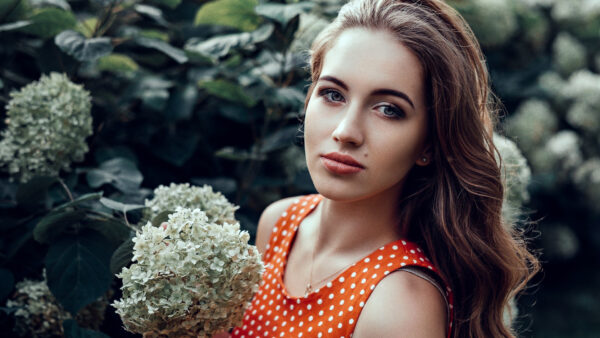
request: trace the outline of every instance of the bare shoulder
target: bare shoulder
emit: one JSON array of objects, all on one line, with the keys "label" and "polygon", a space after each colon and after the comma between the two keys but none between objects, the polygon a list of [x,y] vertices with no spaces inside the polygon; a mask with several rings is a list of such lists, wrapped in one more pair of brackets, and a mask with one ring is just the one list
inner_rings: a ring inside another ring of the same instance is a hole
[{"label": "bare shoulder", "polygon": [[357,322],[354,332],[353,338],[376,337],[384,337],[399,338],[403,337],[420,338],[442,338],[446,336],[446,307],[444,299],[436,287],[424,279],[408,272],[399,270],[389,274],[379,282],[366,302]]},{"label": "bare shoulder", "polygon": [[258,223],[255,243],[257,248],[261,254],[264,254],[273,228],[277,220],[282,214],[291,204],[296,199],[300,197],[295,196],[282,199],[272,203],[262,212]]}]

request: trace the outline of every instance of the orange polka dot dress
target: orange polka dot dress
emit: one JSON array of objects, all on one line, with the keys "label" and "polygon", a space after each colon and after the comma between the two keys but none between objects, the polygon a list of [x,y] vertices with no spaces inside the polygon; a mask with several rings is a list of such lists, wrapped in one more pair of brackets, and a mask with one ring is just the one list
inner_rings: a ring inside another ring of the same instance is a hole
[{"label": "orange polka dot dress", "polygon": [[[231,336],[236,338],[279,337],[352,337],[356,322],[365,303],[378,282],[391,272],[405,267],[416,266],[436,272],[429,260],[415,244],[404,240],[398,240],[382,246],[349,267],[325,285],[304,297],[294,297],[288,294],[283,282],[283,274],[291,244],[300,223],[317,205],[323,198],[319,195],[308,195],[294,201],[276,222],[263,258],[265,269],[260,286],[245,314],[241,326],[232,329]],[[451,337],[452,309],[452,292],[446,286],[444,291],[448,306],[448,337]]]}]

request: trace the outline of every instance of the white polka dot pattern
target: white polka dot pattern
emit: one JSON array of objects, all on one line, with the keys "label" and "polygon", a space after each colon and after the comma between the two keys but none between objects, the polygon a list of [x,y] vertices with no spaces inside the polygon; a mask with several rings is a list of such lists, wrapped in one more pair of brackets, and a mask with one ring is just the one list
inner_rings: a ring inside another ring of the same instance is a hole
[{"label": "white polka dot pattern", "polygon": [[[308,195],[294,201],[278,220],[273,231],[264,256],[265,270],[258,291],[244,315],[242,324],[230,331],[233,338],[244,337],[351,337],[359,315],[367,300],[379,281],[393,271],[406,266],[419,266],[437,272],[423,253],[415,244],[404,240],[395,241],[377,249],[342,272],[324,286],[305,297],[294,297],[288,294],[283,283],[283,273],[292,241],[301,222],[318,204],[323,197],[319,195]],[[451,291],[448,287],[446,293],[450,306],[450,318],[452,318],[452,296]],[[450,328],[447,333],[450,338]]]}]

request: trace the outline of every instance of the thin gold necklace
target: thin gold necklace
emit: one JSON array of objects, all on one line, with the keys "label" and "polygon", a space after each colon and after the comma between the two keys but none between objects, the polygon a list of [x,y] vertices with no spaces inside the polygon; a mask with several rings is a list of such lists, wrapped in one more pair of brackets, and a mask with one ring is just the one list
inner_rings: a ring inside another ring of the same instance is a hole
[{"label": "thin gold necklace", "polygon": [[[316,286],[320,285],[320,283],[324,281],[337,274],[348,267],[353,264],[353,262],[345,266],[333,273],[325,277],[314,283],[312,283],[313,264],[314,264],[315,245],[312,249],[312,255],[310,271],[310,277],[305,290],[305,297],[307,297],[312,291],[313,293],[313,285]],[[318,228],[317,231],[317,242],[315,243],[318,243],[320,235],[320,228]]]}]

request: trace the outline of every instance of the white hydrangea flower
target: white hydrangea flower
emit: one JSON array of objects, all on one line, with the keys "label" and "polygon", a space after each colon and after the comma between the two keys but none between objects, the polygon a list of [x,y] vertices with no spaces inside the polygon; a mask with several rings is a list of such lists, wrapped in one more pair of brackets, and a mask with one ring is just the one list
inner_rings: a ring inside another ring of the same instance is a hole
[{"label": "white hydrangea flower", "polygon": [[583,157],[580,148],[581,141],[578,135],[574,132],[570,130],[564,130],[557,133],[550,138],[543,147],[541,147],[534,152],[530,159],[533,169],[537,172],[556,173],[563,178],[570,172],[578,167],[583,162]]},{"label": "white hydrangea flower", "polygon": [[205,185],[202,187],[192,186],[188,183],[178,184],[172,183],[168,186],[161,185],[154,190],[154,196],[151,200],[146,199],[145,204],[146,208],[142,220],[142,224],[153,219],[157,215],[164,211],[174,211],[178,207],[195,209],[197,208],[203,211],[207,216],[210,222],[214,222],[219,224],[236,222],[234,214],[239,207],[232,204],[219,192],[214,192],[211,186]]},{"label": "white hydrangea flower", "polygon": [[600,1],[596,0],[571,0],[567,1],[561,0],[563,1],[554,1],[554,5],[551,12],[551,15],[554,20],[559,22],[570,21],[574,22],[593,19],[600,15]]},{"label": "white hydrangea flower", "polygon": [[586,67],[587,58],[585,46],[569,34],[561,31],[556,38],[553,44],[553,62],[556,69],[566,77],[575,71]]},{"label": "white hydrangea flower", "polygon": [[502,215],[508,225],[515,223],[521,215],[521,209],[524,203],[529,202],[530,196],[527,188],[531,179],[531,171],[524,156],[514,142],[500,135],[494,133],[494,137],[493,141],[499,152],[502,159],[502,166],[501,170],[502,178],[505,187],[505,191],[502,211]]},{"label": "white hydrangea flower", "polygon": [[552,98],[554,102],[560,103],[565,100],[564,89],[567,83],[557,72],[549,71],[544,73],[539,77],[537,82],[540,87],[548,96]]},{"label": "white hydrangea flower", "polygon": [[461,1],[453,0],[448,2],[460,11],[474,31],[479,41],[483,46],[490,47],[501,46],[511,38],[518,28],[518,25],[515,13],[511,3],[505,0],[477,0]]},{"label": "white hydrangea flower", "polygon": [[32,82],[18,91],[10,93],[11,99],[6,107],[7,113],[7,128],[1,133],[2,139],[0,143],[0,167],[8,171],[12,178],[25,182],[37,175],[58,176],[61,170],[69,170],[72,161],[81,161],[88,150],[88,146],[84,139],[92,134],[91,99],[88,91],[84,90],[82,86],[72,83],[65,74],[52,73],[48,76],[42,75],[39,81]]},{"label": "white hydrangea flower", "polygon": [[62,309],[49,289],[45,280],[35,281],[26,279],[16,284],[16,293],[6,303],[7,308],[19,308],[14,314],[15,318],[15,323],[14,332],[19,336],[45,337],[56,336],[64,336],[64,331],[62,325],[63,321],[71,318],[70,314]]},{"label": "white hydrangea flower", "polygon": [[564,90],[565,95],[567,98],[585,102],[596,109],[600,109],[600,75],[585,69],[586,70],[581,70],[574,73],[570,76]]},{"label": "white hydrangea flower", "polygon": [[591,207],[600,213],[600,206],[597,201],[600,201],[600,158],[595,157],[587,160],[580,166],[577,169],[573,174],[573,181],[575,185],[587,198]]},{"label": "white hydrangea flower", "polygon": [[537,99],[531,99],[521,104],[517,109],[516,113],[509,118],[506,124],[506,128],[507,134],[513,138],[519,146],[525,153],[529,153],[541,145],[554,134],[558,127],[558,121],[554,113],[547,102]]},{"label": "white hydrangea flower", "polygon": [[[577,127],[593,135],[597,135],[598,132],[600,132],[600,109],[595,108],[582,100],[574,103],[569,109],[566,116],[567,121],[573,126]],[[600,94],[600,87],[599,89],[599,96]]]},{"label": "white hydrangea flower", "polygon": [[[43,280],[32,280],[26,279],[16,284],[16,291],[6,304],[7,308],[19,308],[14,314],[15,318],[15,326],[14,331],[18,336],[35,337],[44,337],[63,336],[64,332],[62,324],[64,320],[73,318],[72,314],[62,308],[62,307],[51,292],[47,284],[46,271],[43,270]],[[106,300],[112,296],[113,291],[109,290],[107,293],[78,311],[74,318],[81,327],[98,330],[104,319],[104,314],[109,302]]]},{"label": "white hydrangea flower", "polygon": [[123,298],[112,304],[122,319],[126,329],[132,332],[143,333],[145,337],[157,337],[161,335],[176,337],[208,337],[217,332],[221,332],[240,324],[244,313],[258,287],[264,267],[256,247],[248,244],[249,234],[245,231],[240,231],[239,223],[218,224],[210,222],[206,214],[199,209],[178,208],[169,217],[169,221],[158,228],[147,223],[134,239],[133,265],[124,269],[117,276],[123,279]]}]

